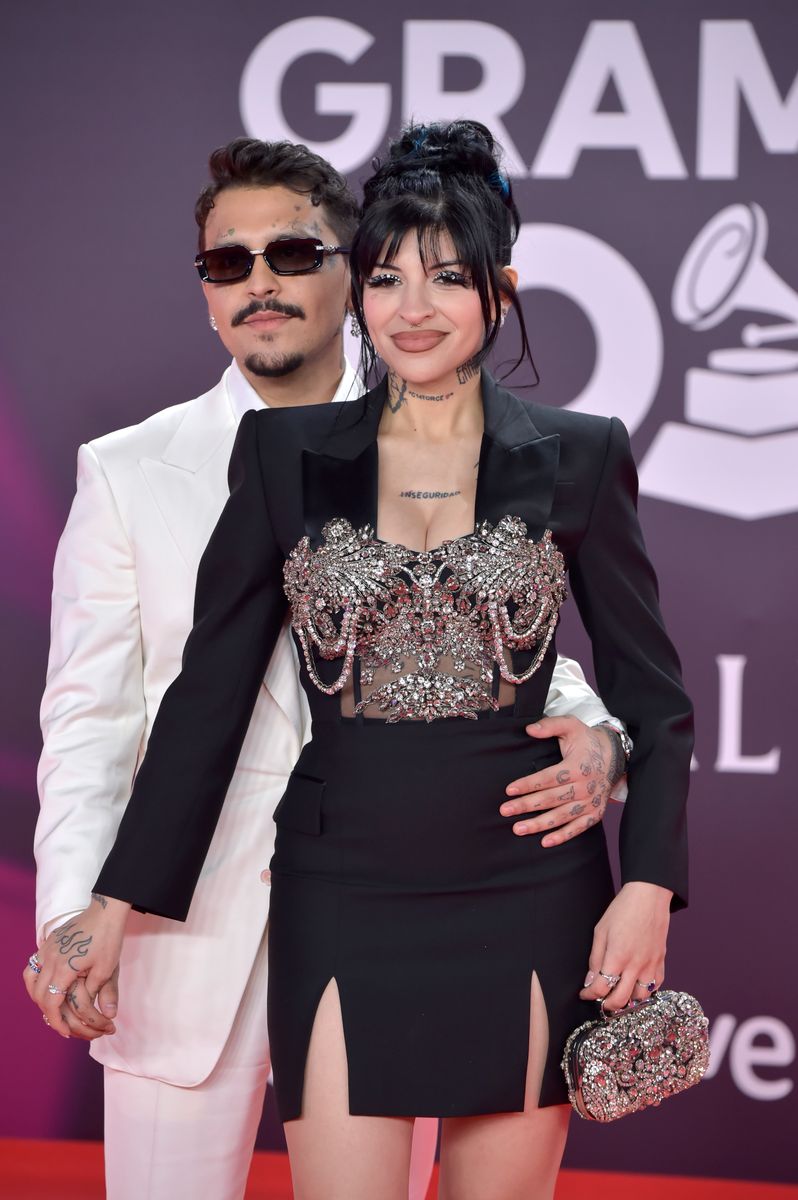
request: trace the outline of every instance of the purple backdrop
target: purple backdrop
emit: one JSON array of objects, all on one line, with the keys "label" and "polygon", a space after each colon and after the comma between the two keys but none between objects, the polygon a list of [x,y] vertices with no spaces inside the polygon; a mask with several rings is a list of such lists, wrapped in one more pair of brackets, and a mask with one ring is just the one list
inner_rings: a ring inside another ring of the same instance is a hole
[{"label": "purple backdrop", "polygon": [[[86,0],[78,6],[45,1],[5,13],[0,78],[4,130],[4,314],[0,327],[0,456],[3,662],[0,780],[5,808],[0,900],[11,947],[6,1004],[14,1037],[5,1041],[2,1134],[89,1137],[101,1134],[100,1078],[83,1047],[47,1036],[17,977],[33,945],[31,836],[36,813],[37,705],[45,671],[51,556],[71,498],[78,443],[205,391],[224,366],[191,266],[195,236],[192,211],[210,149],[240,133],[307,140],[358,181],[402,117],[477,116],[493,127],[508,150],[524,227],[517,256],[544,401],[616,413],[629,424],[642,477],[641,517],[662,584],[663,605],[698,712],[698,738],[692,807],[693,907],[673,923],[668,980],[701,996],[713,1024],[712,1078],[673,1105],[610,1129],[576,1125],[565,1160],[572,1165],[780,1180],[798,1179],[793,1148],[797,962],[786,918],[796,906],[793,703],[796,673],[795,603],[798,436],[798,250],[794,235],[798,125],[798,44],[792,0],[669,0],[669,4],[560,1],[557,5],[497,0],[481,25],[463,18],[465,7],[439,0],[434,16],[398,16],[352,0],[332,19],[301,3],[283,21],[261,3],[121,6]],[[584,636],[568,617],[560,649],[589,659]],[[280,1133],[268,1105],[259,1144],[279,1145]]]}]

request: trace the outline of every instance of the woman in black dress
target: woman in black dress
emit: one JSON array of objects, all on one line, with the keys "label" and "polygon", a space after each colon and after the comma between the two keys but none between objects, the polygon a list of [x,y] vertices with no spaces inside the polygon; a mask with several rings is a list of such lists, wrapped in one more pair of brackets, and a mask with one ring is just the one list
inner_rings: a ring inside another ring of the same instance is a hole
[{"label": "woman in black dress", "polygon": [[[269,1025],[277,1095],[299,1200],[405,1197],[413,1116],[443,1117],[441,1196],[451,1200],[551,1197],[570,1112],[559,1064],[565,1038],[601,995],[616,1009],[662,981],[669,909],[685,903],[686,887],[684,808],[691,748],[691,712],[658,608],[656,583],[636,517],[636,478],[626,433],[619,421],[545,408],[502,390],[480,367],[511,305],[523,325],[510,258],[519,218],[488,131],[474,123],[408,128],[366,187],[363,221],[351,249],[354,310],[365,340],[387,367],[387,377],[359,402],[246,414],[231,465],[231,496],[199,569],[195,624],[179,676],[163,701],[127,812],[96,891],[176,919],[184,918],[288,600],[314,729],[278,806],[269,931]],[[542,713],[555,654],[554,629],[567,590],[565,573],[592,643],[600,692],[635,738],[621,838],[622,887],[614,899],[602,826],[545,852],[513,837],[499,809],[505,780],[559,760],[557,742],[529,742],[524,726]]]}]

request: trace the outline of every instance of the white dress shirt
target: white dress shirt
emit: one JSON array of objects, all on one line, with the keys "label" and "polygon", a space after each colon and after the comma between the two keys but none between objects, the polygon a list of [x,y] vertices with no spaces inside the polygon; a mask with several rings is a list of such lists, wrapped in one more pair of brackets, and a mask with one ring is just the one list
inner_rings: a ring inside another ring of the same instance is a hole
[{"label": "white dress shirt", "polygon": [[[247,411],[268,407],[245,376],[234,359],[224,377],[231,409],[237,424]],[[361,380],[346,357],[344,357],[344,368],[342,377],[332,398],[333,403],[360,398],[365,390]]]}]

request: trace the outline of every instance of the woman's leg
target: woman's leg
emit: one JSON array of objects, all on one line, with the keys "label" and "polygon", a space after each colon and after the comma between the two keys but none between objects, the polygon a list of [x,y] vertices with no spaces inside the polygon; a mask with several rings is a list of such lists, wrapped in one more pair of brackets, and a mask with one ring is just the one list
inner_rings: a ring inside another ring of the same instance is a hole
[{"label": "woman's leg", "polygon": [[347,1061],[339,995],[336,980],[331,980],[321,998],[314,1022],[306,1061],[302,1117],[284,1124],[291,1166],[295,1200],[407,1200],[411,1143],[413,1127],[412,1119],[349,1115]]},{"label": "woman's leg", "polygon": [[425,1200],[433,1173],[438,1136],[438,1118],[423,1117],[414,1120],[410,1168],[409,1200]]},{"label": "woman's leg", "polygon": [[524,1113],[448,1119],[443,1122],[439,1200],[551,1200],[566,1140],[570,1108],[567,1104],[538,1109],[538,1097],[548,1046],[548,1024],[545,1004],[537,975],[532,976],[530,994],[530,1035]]}]

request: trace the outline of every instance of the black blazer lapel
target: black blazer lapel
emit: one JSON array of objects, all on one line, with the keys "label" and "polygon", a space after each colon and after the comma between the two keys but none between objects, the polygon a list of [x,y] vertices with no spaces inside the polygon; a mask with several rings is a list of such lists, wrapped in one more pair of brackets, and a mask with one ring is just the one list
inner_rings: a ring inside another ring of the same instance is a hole
[{"label": "black blazer lapel", "polygon": [[356,529],[368,524],[375,530],[377,513],[377,446],[375,438],[353,461],[320,452],[304,449],[302,458],[304,526],[313,548],[319,547],[323,526],[333,517],[346,518]]},{"label": "black blazer lapel", "polygon": [[[485,425],[480,454],[476,500],[476,521],[488,520],[495,525],[505,514],[523,518],[533,539],[541,537],[549,521],[559,461],[559,435],[541,436],[524,402],[498,385],[483,371],[482,392]],[[319,545],[323,525],[333,517],[344,517],[356,528],[368,524],[377,530],[378,468],[377,433],[387,393],[387,380],[383,380],[375,389],[358,400],[337,405],[333,427],[317,448],[305,449],[302,455],[304,527],[314,549]]]},{"label": "black blazer lapel", "polygon": [[485,427],[481,448],[476,497],[476,521],[488,520],[494,525],[505,515],[518,516],[526,522],[530,538],[539,539],[547,527],[550,517],[559,461],[559,435],[542,436],[535,425],[523,401],[501,387],[483,371],[482,386]]},{"label": "black blazer lapel", "polygon": [[378,455],[376,438],[383,406],[387,393],[387,384],[384,380],[379,386],[358,400],[344,402],[336,406],[335,422],[331,431],[318,449],[304,449],[302,456],[303,512],[305,530],[314,548],[318,547],[325,522],[335,517],[346,518],[356,529],[369,523],[376,531],[378,484]]}]

